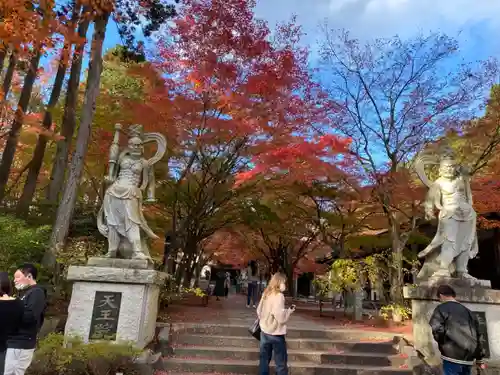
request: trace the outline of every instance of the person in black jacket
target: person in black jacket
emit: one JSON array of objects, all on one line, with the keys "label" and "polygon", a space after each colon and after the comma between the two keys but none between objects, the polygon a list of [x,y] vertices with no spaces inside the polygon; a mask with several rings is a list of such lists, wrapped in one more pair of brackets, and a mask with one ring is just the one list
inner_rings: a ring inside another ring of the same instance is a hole
[{"label": "person in black jacket", "polygon": [[14,281],[15,287],[19,292],[20,297],[24,304],[24,311],[18,331],[7,339],[7,348],[5,360],[5,368],[4,375],[23,375],[32,362],[35,348],[37,335],[43,323],[46,306],[46,291],[42,288],[38,286],[36,280],[38,271],[35,266],[31,264],[24,264],[17,269],[14,275]]},{"label": "person in black jacket", "polygon": [[7,272],[0,272],[0,349],[0,375],[4,375],[4,365],[7,346],[7,339],[19,329],[23,315],[24,305],[22,301],[12,297],[12,286],[9,278]]},{"label": "person in black jacket", "polygon": [[216,281],[214,293],[215,293],[216,299],[218,301],[221,299],[219,298],[224,296],[225,277],[225,273],[221,271],[220,271],[216,273]]},{"label": "person in black jacket", "polygon": [[456,294],[454,290],[448,285],[442,285],[438,287],[437,293],[438,297],[442,303],[435,309],[429,323],[432,329],[433,336],[438,345],[443,363],[443,369],[444,375],[470,375],[474,362],[483,369],[484,349],[482,343],[482,339],[478,321],[468,308],[455,300]]}]

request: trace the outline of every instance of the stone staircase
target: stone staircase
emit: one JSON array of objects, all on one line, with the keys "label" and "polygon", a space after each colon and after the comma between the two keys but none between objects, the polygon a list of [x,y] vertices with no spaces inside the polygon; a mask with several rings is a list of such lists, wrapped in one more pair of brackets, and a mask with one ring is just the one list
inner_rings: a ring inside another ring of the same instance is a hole
[{"label": "stone staircase", "polygon": [[[299,324],[288,328],[287,343],[290,375],[405,375],[413,373],[408,367],[409,359],[407,355],[401,354],[399,338],[387,333],[358,330],[336,329],[320,329]],[[161,368],[168,374],[205,373],[234,374],[258,374],[259,349],[257,341],[247,333],[252,319],[234,319],[221,324],[199,324],[177,323],[163,329],[159,337],[168,340],[173,354],[164,359]],[[274,366],[273,360],[270,367]]]}]

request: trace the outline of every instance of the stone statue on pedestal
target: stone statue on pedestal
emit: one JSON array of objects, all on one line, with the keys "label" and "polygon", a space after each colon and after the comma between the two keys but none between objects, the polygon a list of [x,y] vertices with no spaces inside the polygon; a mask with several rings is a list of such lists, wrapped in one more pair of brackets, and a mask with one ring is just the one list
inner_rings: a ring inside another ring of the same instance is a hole
[{"label": "stone statue on pedestal", "polygon": [[[476,227],[476,212],[474,212],[468,171],[464,167],[457,165],[451,149],[446,147],[441,150],[440,155],[428,155],[422,154],[417,157],[415,164],[415,169],[421,180],[429,189],[425,205],[426,219],[435,219],[435,210],[439,210],[437,233],[429,245],[423,251],[418,254],[419,258],[425,258],[424,266],[417,277],[418,281],[424,281],[432,277],[453,277],[475,281],[473,277],[468,274],[467,266],[470,259],[475,257],[478,252],[478,247]],[[430,181],[425,172],[424,167],[428,164],[439,165],[439,177],[434,181]]]},{"label": "stone statue on pedestal", "polygon": [[[121,257],[127,259],[150,259],[147,243],[147,237],[154,239],[158,238],[149,227],[142,213],[143,195],[146,191],[147,197],[146,202],[155,202],[155,179],[153,167],[164,155],[166,151],[166,140],[164,136],[158,133],[143,133],[142,125],[132,125],[128,131],[128,146],[120,153],[119,144],[119,135],[122,130],[121,125],[116,124],[114,139],[110,148],[109,171],[106,181],[111,184],[107,189],[98,216],[98,228],[101,234],[108,238],[108,251],[105,257],[114,258]],[[150,142],[156,142],[158,147],[155,155],[149,159],[143,158],[143,145]]]},{"label": "stone statue on pedestal", "polygon": [[[491,289],[491,281],[477,279],[468,274],[468,261],[478,255],[478,243],[476,225],[477,215],[473,208],[469,171],[456,163],[452,150],[448,147],[442,147],[439,153],[423,153],[417,156],[414,167],[421,180],[429,189],[425,204],[425,211],[427,219],[433,219],[438,210],[438,222],[437,231],[431,242],[418,256],[426,260],[413,285],[405,286],[403,292],[405,298],[411,301],[414,347],[424,359],[426,363],[436,369],[441,368],[441,358],[434,341],[429,321],[439,301],[436,291],[440,285],[448,284],[455,290],[457,300],[465,305],[475,314],[483,314],[483,329],[490,332],[484,336],[491,338],[486,343],[493,349],[491,337],[497,337],[500,333],[495,323],[500,310],[500,292]],[[426,164],[439,166],[437,179],[431,181],[425,171]],[[492,360],[500,359],[500,346],[490,351]]]}]

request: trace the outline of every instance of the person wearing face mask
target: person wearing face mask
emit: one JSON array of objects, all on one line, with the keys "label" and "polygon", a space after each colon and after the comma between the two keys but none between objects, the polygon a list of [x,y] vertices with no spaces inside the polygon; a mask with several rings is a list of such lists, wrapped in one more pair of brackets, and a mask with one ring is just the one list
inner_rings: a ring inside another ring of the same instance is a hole
[{"label": "person wearing face mask", "polygon": [[284,293],[286,289],[286,276],[281,273],[276,273],[272,277],[263,294],[257,309],[257,313],[261,330],[260,347],[260,352],[259,375],[269,375],[269,366],[273,353],[276,366],[276,375],[288,375],[287,354],[287,350],[285,338],[286,334],[286,324],[290,316],[295,310],[295,305],[289,308],[285,308],[285,300]]},{"label": "person wearing face mask", "polygon": [[12,297],[12,288],[11,281],[8,276],[7,272],[0,272],[0,352],[0,374],[4,374],[4,365],[7,346],[7,341],[8,337],[16,333],[20,326],[24,308],[24,303],[20,300]]},{"label": "person wearing face mask", "polygon": [[46,291],[37,284],[36,280],[38,272],[35,266],[31,264],[24,264],[17,269],[14,275],[14,284],[24,305],[24,311],[21,317],[21,322],[18,330],[7,339],[7,349],[5,359],[5,366],[4,375],[23,375],[32,362],[38,333],[43,324],[46,305]]}]

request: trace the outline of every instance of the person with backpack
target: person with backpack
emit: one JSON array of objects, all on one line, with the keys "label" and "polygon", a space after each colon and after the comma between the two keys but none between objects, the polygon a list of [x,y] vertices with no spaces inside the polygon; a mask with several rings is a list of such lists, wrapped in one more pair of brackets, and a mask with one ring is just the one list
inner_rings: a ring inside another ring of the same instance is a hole
[{"label": "person with backpack", "polygon": [[448,285],[440,285],[437,290],[437,295],[441,303],[434,311],[429,323],[431,327],[433,336],[438,345],[443,364],[443,371],[444,375],[471,375],[474,363],[480,368],[486,368],[482,361],[485,355],[484,349],[482,343],[483,338],[479,329],[479,322],[469,309],[462,304],[455,300],[456,294],[452,287]]},{"label": "person with backpack", "polygon": [[20,266],[14,274],[14,284],[24,305],[24,311],[21,319],[21,323],[16,333],[10,336],[7,341],[7,347],[5,359],[5,366],[4,375],[24,375],[27,369],[30,365],[33,359],[38,334],[43,324],[47,298],[45,289],[37,285],[37,278],[38,272],[36,267],[32,264],[27,263]]}]

